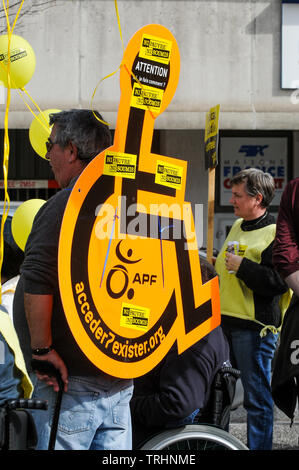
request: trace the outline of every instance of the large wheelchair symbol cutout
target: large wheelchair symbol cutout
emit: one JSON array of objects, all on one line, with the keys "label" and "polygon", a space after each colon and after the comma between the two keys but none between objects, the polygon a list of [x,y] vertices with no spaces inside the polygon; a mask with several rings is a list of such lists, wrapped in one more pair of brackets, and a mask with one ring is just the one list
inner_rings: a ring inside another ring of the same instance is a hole
[{"label": "large wheelchair symbol cutout", "polygon": [[184,200],[188,162],[166,156],[150,153],[155,120],[166,108],[174,95],[179,78],[180,58],[176,40],[167,29],[159,25],[148,25],[139,30],[130,41],[124,54],[120,75],[121,94],[113,145],[95,158],[79,177],[71,193],[63,219],[60,238],[58,264],[61,297],[68,324],[77,343],[83,352],[95,366],[107,373],[120,378],[133,378],[143,375],[159,363],[176,340],[179,354],[185,350],[220,324],[220,307],[218,277],[203,284],[191,205]]}]

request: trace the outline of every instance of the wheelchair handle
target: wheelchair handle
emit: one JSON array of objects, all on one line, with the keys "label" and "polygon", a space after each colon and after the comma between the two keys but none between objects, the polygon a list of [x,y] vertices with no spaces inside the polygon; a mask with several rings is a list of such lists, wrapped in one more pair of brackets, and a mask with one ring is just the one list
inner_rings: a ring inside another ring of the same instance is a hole
[{"label": "wheelchair handle", "polygon": [[232,367],[224,367],[220,369],[220,371],[222,374],[226,374],[227,373],[232,375],[236,378],[239,378],[241,375],[241,371]]},{"label": "wheelchair handle", "polygon": [[47,401],[40,400],[36,399],[24,399],[20,398],[22,399],[10,399],[5,402],[5,405],[8,410],[23,409],[41,409],[45,410],[49,407]]},{"label": "wheelchair handle", "polygon": [[56,399],[54,413],[52,423],[50,436],[49,441],[48,450],[54,450],[55,446],[56,437],[58,426],[59,416],[64,386],[60,371],[51,363],[48,361],[33,359],[31,363],[33,370],[52,376],[56,378],[59,386],[59,390],[57,394]]}]

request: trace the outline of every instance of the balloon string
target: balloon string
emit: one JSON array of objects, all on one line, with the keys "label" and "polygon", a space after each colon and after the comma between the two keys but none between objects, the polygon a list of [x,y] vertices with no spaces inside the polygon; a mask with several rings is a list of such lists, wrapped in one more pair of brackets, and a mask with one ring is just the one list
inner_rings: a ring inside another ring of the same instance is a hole
[{"label": "balloon string", "polygon": [[[25,105],[44,129],[48,132],[49,131],[49,127],[48,122],[43,112],[35,101],[26,89],[23,87],[19,89],[16,85],[12,77],[10,75],[10,82],[17,91],[19,94]],[[44,123],[40,120],[38,115],[36,115],[24,98],[22,92],[27,95],[32,102],[36,107],[41,115],[44,119]],[[0,65],[6,72],[7,70],[0,60]]]},{"label": "balloon string", "polygon": [[[100,84],[106,79],[111,77],[120,70],[120,69],[123,65],[127,71],[141,87],[144,91],[144,87],[143,85],[138,79],[132,71],[131,69],[130,71],[124,61],[122,61],[118,68],[113,72],[101,79],[96,86],[92,95],[91,100],[91,109],[93,113],[93,114],[98,121],[104,124],[110,126],[108,125],[110,124],[96,116],[93,109],[93,100],[96,92]],[[119,12],[118,9],[117,0],[114,0],[117,20],[120,37],[122,45],[123,51],[124,53],[124,45],[121,27],[120,20]],[[155,119],[155,117],[148,105],[146,105],[153,119]]]},{"label": "balloon string", "polygon": [[25,0],[22,0],[19,8],[16,15],[11,31],[11,33],[12,33],[14,29],[18,18],[22,8],[24,1]]},{"label": "balloon string", "polygon": [[[4,227],[7,217],[9,210],[10,202],[7,185],[8,165],[9,161],[10,145],[8,131],[8,118],[10,103],[11,95],[10,91],[11,86],[10,77],[10,57],[11,31],[8,14],[9,5],[9,1],[7,0],[7,7],[4,0],[3,1],[3,5],[6,17],[7,25],[8,36],[7,71],[7,94],[5,114],[4,123],[4,138],[3,161],[3,167],[4,189],[4,198],[3,211],[1,220],[0,239],[0,273],[2,270],[4,251]],[[0,278],[0,303],[2,303],[2,283]]]},{"label": "balloon string", "polygon": [[42,112],[40,108],[37,103],[36,103],[28,92],[23,86],[22,88],[20,88],[21,91],[29,97],[40,113]]},{"label": "balloon string", "polygon": [[[24,103],[29,110],[35,117],[36,119],[44,129],[45,129],[48,133],[50,129],[48,123],[48,122],[43,112],[39,107],[38,105],[33,99],[26,89],[24,87],[19,90],[18,91]],[[43,118],[44,120],[44,122],[41,121],[38,115],[36,115],[24,98],[22,94],[21,91],[22,92],[27,95],[32,102],[36,107]]]},{"label": "balloon string", "polygon": [[118,9],[117,0],[115,0],[115,7],[117,19],[119,31],[122,44],[123,50],[124,53],[124,45],[123,40],[121,27],[120,22],[119,12]]},{"label": "balloon string", "polygon": [[[24,0],[22,0],[11,28],[9,20],[9,0],[7,0],[7,5],[4,0],[2,2],[6,18],[8,38],[7,65],[6,74],[7,72],[7,93],[5,114],[4,121],[4,138],[3,161],[4,196],[3,212],[1,220],[0,237],[0,273],[2,270],[4,251],[4,228],[10,208],[10,198],[8,192],[8,186],[7,182],[8,178],[10,148],[8,128],[8,118],[11,99],[11,89],[10,62],[11,57],[10,52],[12,34],[16,24],[24,2]],[[2,283],[0,277],[0,303],[2,303]]]},{"label": "balloon string", "polygon": [[[91,100],[91,109],[95,118],[100,122],[108,126],[109,126],[109,123],[101,119],[97,116],[96,115],[93,109],[93,100],[96,92],[100,84],[106,79],[111,77],[116,73],[118,72],[122,65],[122,62],[117,69],[113,72],[101,79],[96,86],[92,95]],[[123,52],[124,50],[124,46],[120,21],[119,13],[118,9],[117,0],[114,0],[115,8],[117,19],[120,37],[122,44]]]},{"label": "balloon string", "polygon": [[[10,77],[10,82],[17,91],[19,94],[25,105],[44,129],[48,132],[49,132],[49,127],[48,122],[43,112],[35,101],[29,93],[24,87],[18,89],[12,77]],[[27,95],[32,102],[36,107],[41,115],[44,119],[44,123],[40,120],[38,115],[36,115],[24,98],[22,94],[22,92]],[[6,72],[7,70],[0,60],[0,65]]]},{"label": "balloon string", "polygon": [[109,126],[109,123],[99,118],[95,113],[93,109],[93,105],[92,105],[94,97],[98,87],[99,86],[101,82],[117,73],[121,66],[121,64],[115,71],[106,76],[100,80],[96,86],[96,87],[92,95],[91,102],[91,109],[94,116],[98,121],[108,126]]},{"label": "balloon string", "polygon": [[[8,76],[8,80],[10,80],[10,84],[12,83],[13,87],[16,88],[23,101],[29,110],[35,117],[37,120],[48,133],[49,129],[49,126],[44,124],[39,118],[33,111],[24,99],[23,95],[21,94],[20,90],[29,97],[29,98],[36,107],[43,117],[46,124],[47,124],[47,120],[38,105],[33,99],[24,87],[18,89],[14,81],[10,75],[9,71],[10,65],[10,48],[8,46],[8,50],[9,58],[7,68],[0,62],[2,68],[7,71]],[[7,0],[8,6],[7,9],[3,0],[3,4],[7,22],[8,38],[9,46],[10,46],[11,36],[15,27],[18,18],[22,8],[24,0],[22,0],[19,8],[16,15],[12,28],[10,26],[8,14],[9,0]]]},{"label": "balloon string", "polygon": [[6,18],[7,28],[9,34],[10,30],[10,26],[8,14],[9,8],[9,0],[7,0],[7,6],[6,8],[5,1],[3,0],[3,6]]}]

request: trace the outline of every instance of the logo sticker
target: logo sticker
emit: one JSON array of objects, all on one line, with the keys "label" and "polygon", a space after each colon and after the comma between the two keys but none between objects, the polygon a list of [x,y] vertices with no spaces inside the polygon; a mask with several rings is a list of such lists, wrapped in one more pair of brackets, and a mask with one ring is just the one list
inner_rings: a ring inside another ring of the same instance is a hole
[{"label": "logo sticker", "polygon": [[141,86],[135,82],[134,86],[131,101],[131,106],[141,109],[146,110],[148,109],[155,112],[159,112],[161,107],[164,91],[159,89],[154,88],[146,85]]},{"label": "logo sticker", "polygon": [[163,161],[159,160],[157,162],[155,178],[155,183],[176,189],[181,189],[182,185],[183,167],[169,164]]},{"label": "logo sticker", "polygon": [[123,302],[122,307],[121,318],[120,325],[127,328],[131,328],[143,331],[147,331],[149,328],[149,319],[150,309],[139,306],[131,305]]},{"label": "logo sticker", "polygon": [[172,41],[170,41],[160,38],[148,35],[143,35],[142,39],[142,43],[139,54],[139,57],[156,61],[161,63],[168,64],[170,60],[171,51],[172,47]]},{"label": "logo sticker", "polygon": [[103,174],[113,176],[121,176],[121,177],[134,179],[136,175],[136,164],[137,156],[135,155],[117,152],[106,151],[105,158]]}]

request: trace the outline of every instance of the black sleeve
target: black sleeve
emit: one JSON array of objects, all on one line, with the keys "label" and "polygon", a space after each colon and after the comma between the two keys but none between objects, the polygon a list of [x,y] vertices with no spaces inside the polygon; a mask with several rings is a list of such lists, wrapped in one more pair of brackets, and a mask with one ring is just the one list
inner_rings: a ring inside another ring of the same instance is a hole
[{"label": "black sleeve", "polygon": [[272,261],[272,254],[273,242],[261,253],[261,262],[260,264],[250,260],[248,258],[244,257],[238,270],[236,276],[244,282],[248,288],[250,288],[254,293],[271,297],[282,294],[288,290],[288,288],[286,284],[273,266]]},{"label": "black sleeve", "polygon": [[187,417],[195,410],[204,406],[209,391],[209,387],[215,370],[215,353],[209,345],[203,341],[199,350],[198,346],[191,347],[180,355],[177,354],[176,350],[169,352],[161,368],[156,391],[151,390],[146,394],[134,395],[131,401],[131,405],[132,417],[134,421],[147,427],[162,426],[168,423]]},{"label": "black sleeve", "polygon": [[57,195],[50,199],[41,207],[34,220],[31,232],[28,238],[25,250],[25,258],[21,269],[24,279],[24,289],[26,293],[35,294],[53,294],[57,288],[58,274],[57,260],[58,256],[58,247],[61,224],[63,215],[69,192],[67,193],[62,190]]},{"label": "black sleeve", "polygon": [[276,227],[276,234],[273,249],[273,262],[275,267],[284,278],[298,270],[299,256],[299,248],[297,229],[295,228],[299,226],[297,221],[298,217],[296,209],[298,210],[299,187],[298,182],[291,181],[286,187],[281,198],[277,220]]}]

